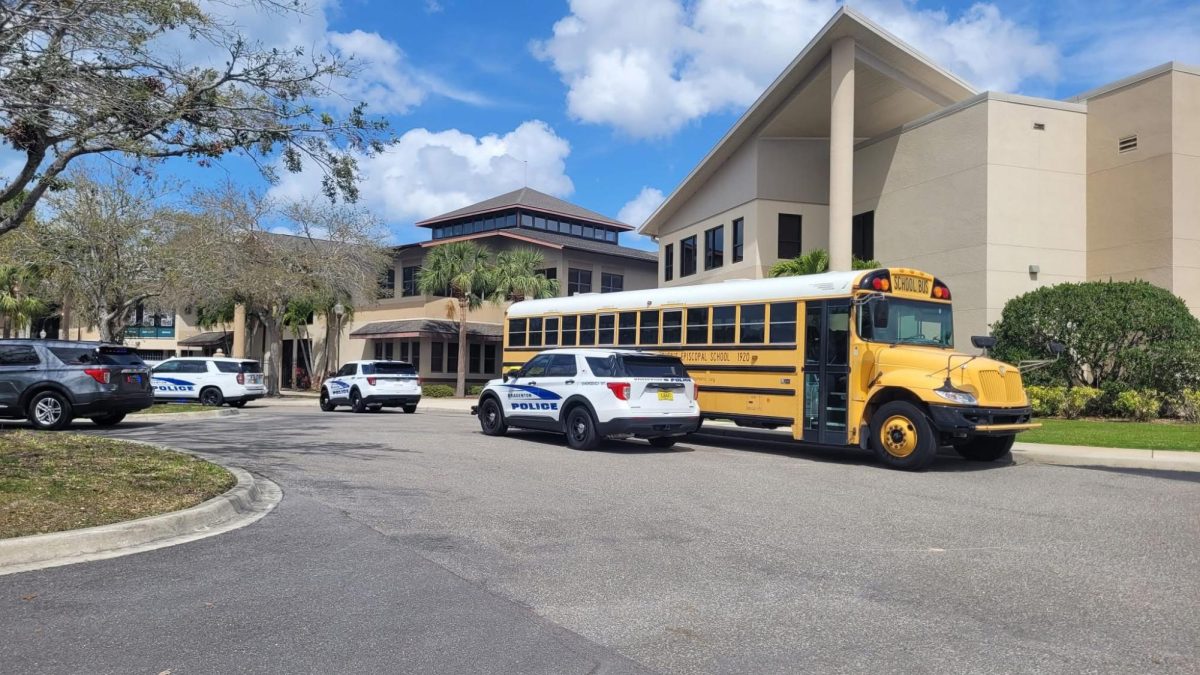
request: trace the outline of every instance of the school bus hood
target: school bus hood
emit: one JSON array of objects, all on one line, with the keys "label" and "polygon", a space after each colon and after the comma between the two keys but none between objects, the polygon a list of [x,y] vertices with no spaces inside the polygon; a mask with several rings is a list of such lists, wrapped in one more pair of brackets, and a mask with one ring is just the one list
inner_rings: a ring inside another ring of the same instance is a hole
[{"label": "school bus hood", "polygon": [[877,373],[882,373],[876,381],[876,386],[899,386],[923,391],[920,395],[928,401],[945,403],[932,394],[932,390],[942,386],[947,376],[947,365],[950,364],[950,381],[953,386],[975,395],[981,407],[1015,407],[1028,405],[1019,371],[1015,366],[985,357],[932,347],[904,345],[879,349],[875,355]]}]

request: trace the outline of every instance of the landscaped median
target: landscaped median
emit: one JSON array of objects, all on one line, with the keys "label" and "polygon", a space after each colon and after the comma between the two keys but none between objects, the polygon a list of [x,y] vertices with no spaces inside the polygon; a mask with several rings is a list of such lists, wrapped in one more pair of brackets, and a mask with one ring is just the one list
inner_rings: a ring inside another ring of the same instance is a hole
[{"label": "landscaped median", "polygon": [[235,467],[222,467],[187,453],[145,444],[82,435],[17,432],[0,433],[0,575],[131,554],[202,539],[248,525],[269,513],[283,496],[277,484]]},{"label": "landscaped median", "polygon": [[132,413],[136,415],[147,414],[175,414],[199,412],[209,412],[219,410],[222,408],[196,403],[159,403],[147,408]]},{"label": "landscaped median", "polygon": [[196,505],[231,488],[237,481],[228,470],[195,457],[142,444],[85,435],[14,431],[0,433],[0,538],[14,537],[96,526],[175,511]]}]

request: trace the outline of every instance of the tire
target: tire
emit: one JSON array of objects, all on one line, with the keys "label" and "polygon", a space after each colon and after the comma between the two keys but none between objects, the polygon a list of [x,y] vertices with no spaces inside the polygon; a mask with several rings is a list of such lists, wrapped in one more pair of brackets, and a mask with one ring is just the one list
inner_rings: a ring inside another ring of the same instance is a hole
[{"label": "tire", "polygon": [[366,413],[367,407],[359,391],[356,388],[351,390],[350,398],[351,408],[354,413]]},{"label": "tire", "polygon": [[95,416],[91,418],[91,421],[98,426],[103,427],[110,427],[115,426],[125,419],[126,413],[120,412],[122,413],[110,413],[105,415]]},{"label": "tire", "polygon": [[207,387],[202,389],[199,395],[199,400],[202,405],[216,407],[220,407],[224,402],[224,398],[220,389],[216,387]]},{"label": "tire", "polygon": [[655,437],[647,439],[650,444],[654,447],[664,449],[673,447],[677,441],[677,437],[668,437],[665,436],[661,437]]},{"label": "tire", "polygon": [[579,405],[569,411],[566,419],[565,430],[569,447],[578,450],[592,450],[599,444],[600,440],[595,421],[586,407]]},{"label": "tire", "polygon": [[890,467],[914,471],[923,469],[936,457],[938,445],[936,435],[924,412],[917,406],[906,401],[892,401],[881,406],[872,416],[871,427],[871,445],[879,459]]},{"label": "tire", "polygon": [[335,410],[337,406],[330,399],[327,389],[322,388],[320,395],[320,410],[327,412],[331,412]]},{"label": "tire", "polygon": [[403,412],[407,414],[412,414],[416,412],[417,408],[416,403],[411,405],[407,405],[403,406]]},{"label": "tire", "polygon": [[[501,436],[505,434],[508,428],[504,418],[502,409],[498,401],[494,398],[487,398],[480,407],[479,417],[482,433],[489,436]],[[408,413],[408,407],[404,409]]]},{"label": "tire", "polygon": [[240,409],[245,407],[247,405],[247,401],[243,400],[232,402],[229,405],[232,407]]},{"label": "tire", "polygon": [[367,406],[368,411],[372,413],[379,413],[383,408],[383,404],[372,404]]},{"label": "tire", "polygon": [[955,450],[966,460],[982,462],[996,461],[1009,453],[1015,441],[1015,435],[1007,436],[980,436],[955,443]]},{"label": "tire", "polygon": [[43,430],[56,430],[65,428],[71,423],[73,415],[71,405],[65,395],[52,390],[38,393],[31,398],[27,406],[27,418],[34,427]]}]

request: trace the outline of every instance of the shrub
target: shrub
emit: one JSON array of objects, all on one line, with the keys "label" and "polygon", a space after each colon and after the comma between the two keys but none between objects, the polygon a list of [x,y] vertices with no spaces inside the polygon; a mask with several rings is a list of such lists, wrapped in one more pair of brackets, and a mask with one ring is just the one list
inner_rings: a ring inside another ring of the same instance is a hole
[{"label": "shrub", "polygon": [[1179,398],[1175,403],[1175,408],[1179,416],[1185,420],[1191,422],[1200,422],[1200,389],[1194,389],[1182,392]]},{"label": "shrub", "polygon": [[1061,414],[1068,419],[1075,419],[1082,415],[1092,402],[1102,394],[1101,389],[1090,387],[1082,386],[1067,389],[1064,393],[1064,397],[1061,406]]},{"label": "shrub", "polygon": [[1060,384],[1102,387],[1110,382],[1122,384],[1127,389],[1150,389],[1174,398],[1182,391],[1200,386],[1200,322],[1175,294],[1144,281],[1067,283],[1044,287],[1008,301],[992,332],[997,341],[992,356],[1015,364],[1023,360],[1050,358],[1045,345],[1052,340],[1065,344],[1066,351],[1050,366],[1028,373],[1027,383],[1049,385]]},{"label": "shrub", "polygon": [[483,392],[484,386],[482,385],[472,385],[467,388],[467,396],[477,397]]},{"label": "shrub", "polygon": [[1116,399],[1116,408],[1121,416],[1136,421],[1149,421],[1156,418],[1162,406],[1162,400],[1155,391],[1143,390],[1127,390],[1119,394]]},{"label": "shrub", "polygon": [[446,398],[454,396],[455,392],[454,388],[448,385],[442,384],[427,384],[422,386],[422,393],[424,397],[433,398]]},{"label": "shrub", "polygon": [[1034,414],[1040,417],[1047,417],[1056,416],[1060,414],[1065,397],[1066,387],[1029,385],[1026,389]]}]

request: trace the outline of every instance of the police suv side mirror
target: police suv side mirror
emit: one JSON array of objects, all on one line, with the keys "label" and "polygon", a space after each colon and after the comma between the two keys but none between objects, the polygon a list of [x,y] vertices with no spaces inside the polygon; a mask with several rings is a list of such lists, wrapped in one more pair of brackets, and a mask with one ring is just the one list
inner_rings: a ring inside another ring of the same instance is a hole
[{"label": "police suv side mirror", "polygon": [[971,341],[972,345],[977,348],[986,350],[992,348],[996,343],[996,339],[992,336],[972,336]]},{"label": "police suv side mirror", "polygon": [[507,382],[510,378],[515,379],[519,376],[520,370],[514,368],[507,371],[502,374],[502,381]]},{"label": "police suv side mirror", "polygon": [[1047,348],[1050,353],[1057,356],[1065,351],[1065,344],[1057,341],[1052,341],[1047,342]]}]

